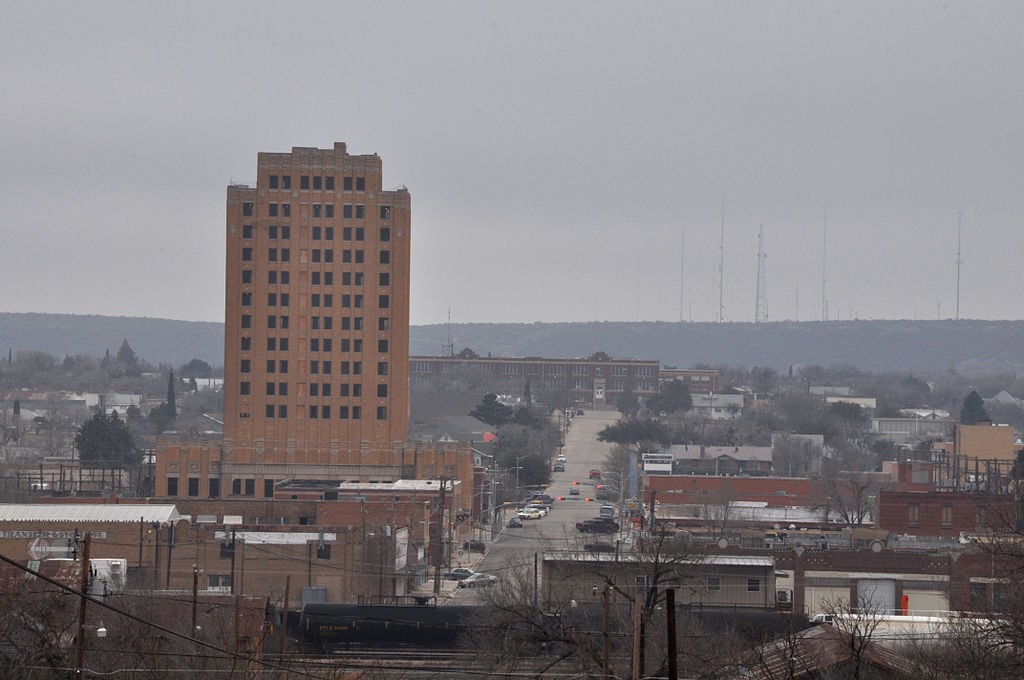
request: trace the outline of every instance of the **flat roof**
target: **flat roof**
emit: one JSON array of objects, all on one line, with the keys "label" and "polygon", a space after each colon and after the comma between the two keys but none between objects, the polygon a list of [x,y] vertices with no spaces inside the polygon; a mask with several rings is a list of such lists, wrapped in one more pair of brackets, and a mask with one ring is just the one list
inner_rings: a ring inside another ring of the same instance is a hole
[{"label": "flat roof", "polygon": [[0,504],[0,522],[58,522],[62,523],[77,522],[113,523],[118,522],[158,522],[167,523],[189,518],[178,513],[175,504],[109,504],[75,503],[73,504]]},{"label": "flat roof", "polygon": [[[613,552],[607,553],[587,551],[548,551],[544,553],[544,561],[622,562],[627,563],[642,564],[650,562],[652,556],[644,553],[622,552],[617,556]],[[678,564],[725,566],[736,566],[770,568],[774,569],[775,559],[769,556],[694,555],[681,557],[674,560]],[[673,559],[665,555],[661,555],[660,560],[662,564],[671,563]]]}]

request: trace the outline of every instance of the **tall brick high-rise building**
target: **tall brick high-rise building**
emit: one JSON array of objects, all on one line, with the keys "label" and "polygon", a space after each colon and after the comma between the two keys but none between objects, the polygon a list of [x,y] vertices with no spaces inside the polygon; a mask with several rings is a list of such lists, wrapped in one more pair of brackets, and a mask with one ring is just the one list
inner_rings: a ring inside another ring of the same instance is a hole
[{"label": "tall brick high-rise building", "polygon": [[350,155],[342,142],[329,149],[294,147],[290,153],[258,153],[256,186],[233,184],[227,190],[224,438],[223,447],[228,464],[346,465],[387,463],[406,440],[408,419],[408,362],[410,259],[410,195],[405,188],[383,191],[381,159],[376,155]]}]

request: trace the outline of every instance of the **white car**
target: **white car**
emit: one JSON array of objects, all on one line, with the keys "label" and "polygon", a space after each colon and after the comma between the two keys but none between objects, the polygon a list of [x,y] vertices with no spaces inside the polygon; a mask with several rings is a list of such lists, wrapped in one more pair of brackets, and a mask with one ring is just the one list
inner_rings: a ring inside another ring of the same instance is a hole
[{"label": "white car", "polygon": [[487,587],[495,585],[497,582],[497,577],[492,575],[478,572],[458,582],[458,588],[466,588]]},{"label": "white car", "polygon": [[519,510],[517,514],[519,518],[526,520],[539,519],[544,516],[545,512],[541,509],[532,507],[526,507]]}]

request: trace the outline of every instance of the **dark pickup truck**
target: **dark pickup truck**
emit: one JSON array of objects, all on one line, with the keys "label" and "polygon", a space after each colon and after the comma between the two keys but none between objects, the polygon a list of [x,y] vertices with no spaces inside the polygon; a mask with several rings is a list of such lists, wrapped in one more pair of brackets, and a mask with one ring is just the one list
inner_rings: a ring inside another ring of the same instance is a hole
[{"label": "dark pickup truck", "polygon": [[621,526],[618,523],[612,520],[604,518],[594,518],[585,520],[576,524],[576,530],[583,533],[605,533],[609,534],[617,532]]}]

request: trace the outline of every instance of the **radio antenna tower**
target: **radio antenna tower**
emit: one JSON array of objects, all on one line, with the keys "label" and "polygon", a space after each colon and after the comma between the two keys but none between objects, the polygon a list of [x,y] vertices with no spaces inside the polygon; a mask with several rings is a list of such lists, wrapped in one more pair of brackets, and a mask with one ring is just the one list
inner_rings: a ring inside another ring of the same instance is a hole
[{"label": "radio antenna tower", "polygon": [[822,306],[821,317],[822,321],[828,321],[828,304],[826,288],[827,237],[828,214],[826,203],[823,222],[823,231],[822,270],[822,285],[821,302]]},{"label": "radio antenna tower", "polygon": [[756,289],[755,318],[755,323],[762,323],[768,320],[766,292],[766,280],[765,261],[767,256],[764,247],[764,240],[763,225],[761,223],[758,236],[757,274]]},{"label": "radio antenna tower", "polygon": [[442,346],[442,356],[446,356],[450,358],[454,358],[454,347],[452,331],[451,316],[451,310],[450,307],[448,311],[447,330],[447,343]]},{"label": "radio antenna tower", "polygon": [[680,322],[684,322],[684,303],[685,281],[685,227],[683,227],[681,231],[680,273],[680,294],[679,317]]},{"label": "radio antenna tower", "polygon": [[724,322],[724,245],[725,223],[725,197],[723,196],[721,202],[721,216],[720,239],[720,259],[718,269],[719,279],[718,286],[719,290],[718,313],[718,323]]},{"label": "radio antenna tower", "polygon": [[957,222],[958,220],[957,241],[956,274],[956,300],[955,319],[959,321],[960,315],[960,291],[961,269],[962,259],[961,244],[962,214],[958,211]]}]

